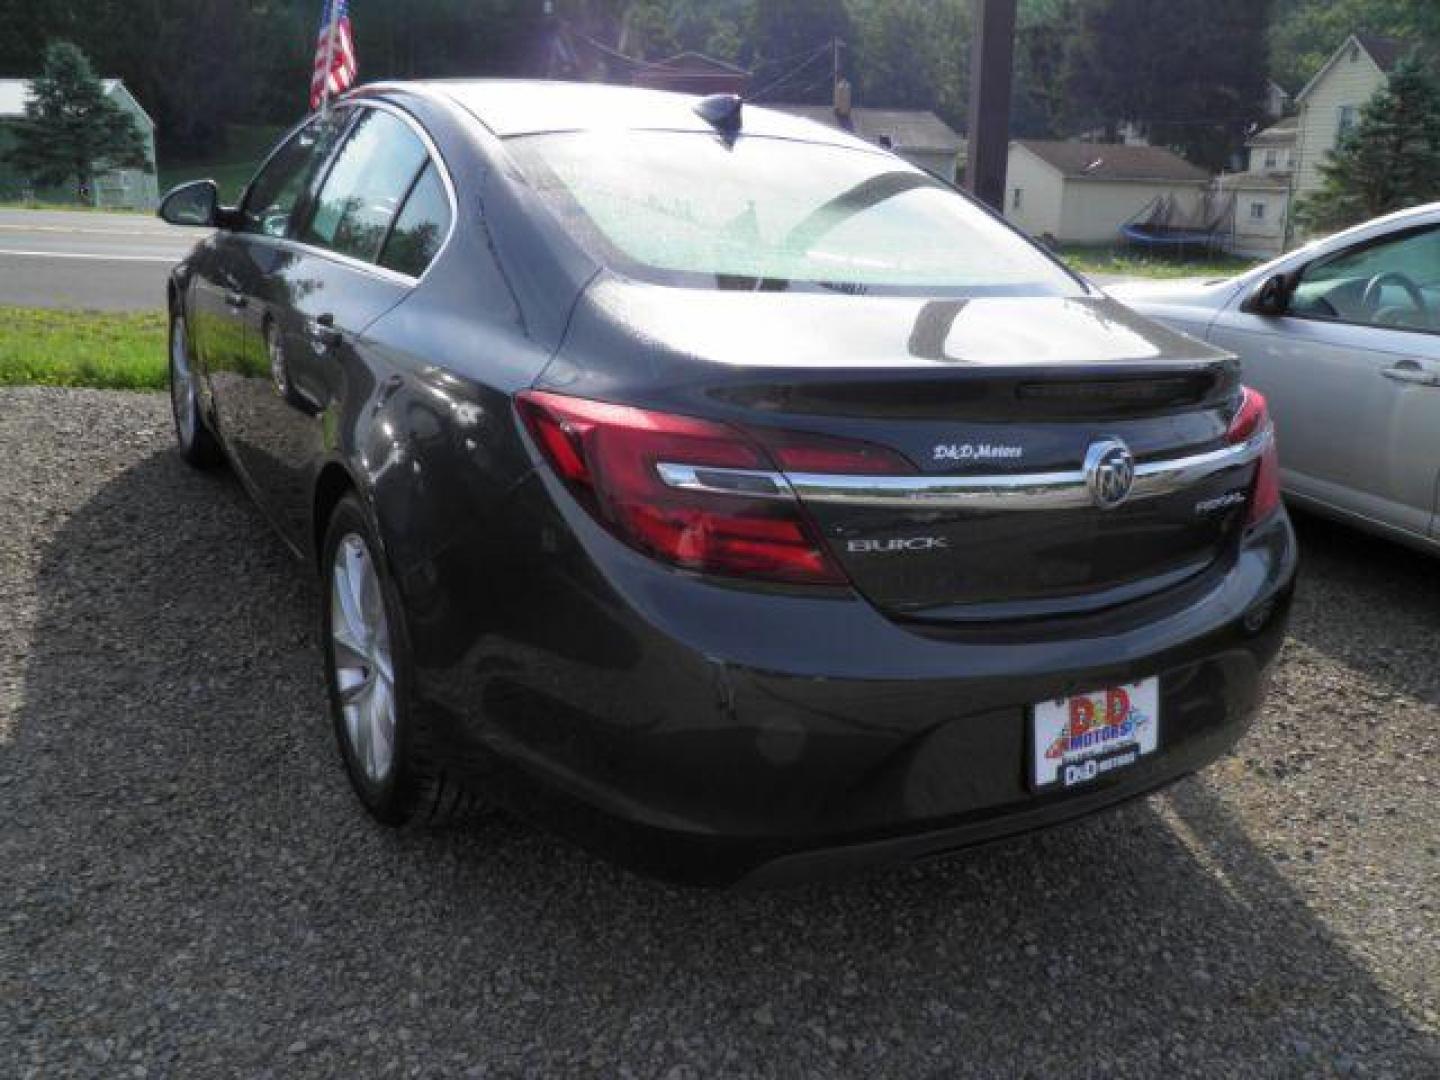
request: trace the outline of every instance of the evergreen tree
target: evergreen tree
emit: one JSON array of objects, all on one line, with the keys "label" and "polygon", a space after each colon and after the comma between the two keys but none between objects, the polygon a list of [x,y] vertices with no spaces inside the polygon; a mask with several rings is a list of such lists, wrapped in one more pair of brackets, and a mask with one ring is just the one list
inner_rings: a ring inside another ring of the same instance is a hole
[{"label": "evergreen tree", "polygon": [[69,41],[55,41],[46,48],[42,75],[34,80],[10,158],[14,168],[37,183],[49,185],[73,181],[82,199],[96,173],[113,168],[150,168],[144,142],[128,113],[107,98],[84,53]]},{"label": "evergreen tree", "polygon": [[1397,64],[1388,81],[1362,108],[1358,124],[1347,134],[1321,167],[1323,186],[1297,207],[1301,222],[1317,231],[1339,228],[1398,209],[1434,200],[1440,192],[1440,85],[1423,65],[1412,59]]}]

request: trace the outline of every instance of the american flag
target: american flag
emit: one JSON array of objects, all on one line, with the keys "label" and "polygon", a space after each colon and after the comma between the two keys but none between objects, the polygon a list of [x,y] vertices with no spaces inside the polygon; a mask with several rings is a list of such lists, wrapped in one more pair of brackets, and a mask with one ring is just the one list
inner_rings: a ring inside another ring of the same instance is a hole
[{"label": "american flag", "polygon": [[312,110],[318,108],[326,98],[340,94],[354,84],[357,66],[348,11],[348,0],[325,0],[313,69],[310,93],[310,106]]}]

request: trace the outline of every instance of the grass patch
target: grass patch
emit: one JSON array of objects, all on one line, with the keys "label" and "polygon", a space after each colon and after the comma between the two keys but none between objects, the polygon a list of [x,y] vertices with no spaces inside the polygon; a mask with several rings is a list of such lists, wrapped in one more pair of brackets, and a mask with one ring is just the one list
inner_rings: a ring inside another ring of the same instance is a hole
[{"label": "grass patch", "polygon": [[86,203],[39,199],[0,199],[0,209],[52,210],[57,211],[72,211],[115,214],[133,214],[138,212],[131,208],[113,207],[99,207]]},{"label": "grass patch", "polygon": [[167,356],[167,318],[164,312],[103,312],[11,307],[0,307],[0,385],[42,385],[147,390],[164,388],[168,385]]},{"label": "grass patch", "polygon": [[1256,266],[1258,261],[1227,255],[1161,256],[1123,247],[1062,247],[1059,254],[1066,263],[1083,274],[1121,275],[1147,278],[1230,277]]},{"label": "grass patch", "polygon": [[245,186],[285,131],[286,127],[266,125],[231,125],[227,130],[226,146],[213,160],[181,161],[168,162],[159,169],[159,187],[161,195],[180,183],[201,179],[214,179],[219,186],[222,203],[234,204]]}]

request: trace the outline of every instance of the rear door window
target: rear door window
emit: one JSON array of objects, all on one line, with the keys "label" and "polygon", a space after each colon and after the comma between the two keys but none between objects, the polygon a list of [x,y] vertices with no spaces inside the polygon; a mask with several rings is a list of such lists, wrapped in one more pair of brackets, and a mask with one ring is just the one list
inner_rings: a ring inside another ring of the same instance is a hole
[{"label": "rear door window", "polygon": [[375,262],[405,198],[427,158],[425,147],[404,121],[387,112],[371,108],[362,115],[335,156],[335,160],[320,189],[308,224],[300,237],[302,241],[368,262]]},{"label": "rear door window", "polygon": [[450,229],[452,215],[447,195],[433,162],[426,162],[392,228],[379,260],[382,266],[415,277],[422,276]]}]

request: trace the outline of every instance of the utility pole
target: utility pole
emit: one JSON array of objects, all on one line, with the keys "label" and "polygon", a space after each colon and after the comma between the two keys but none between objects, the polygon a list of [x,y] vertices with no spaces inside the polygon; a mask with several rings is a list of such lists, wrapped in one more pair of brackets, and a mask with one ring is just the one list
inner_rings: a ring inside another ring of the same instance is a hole
[{"label": "utility pole", "polygon": [[996,210],[1003,212],[1009,137],[1009,122],[1017,0],[974,0],[974,9],[970,93],[968,113],[968,146],[964,185],[970,193]]}]

